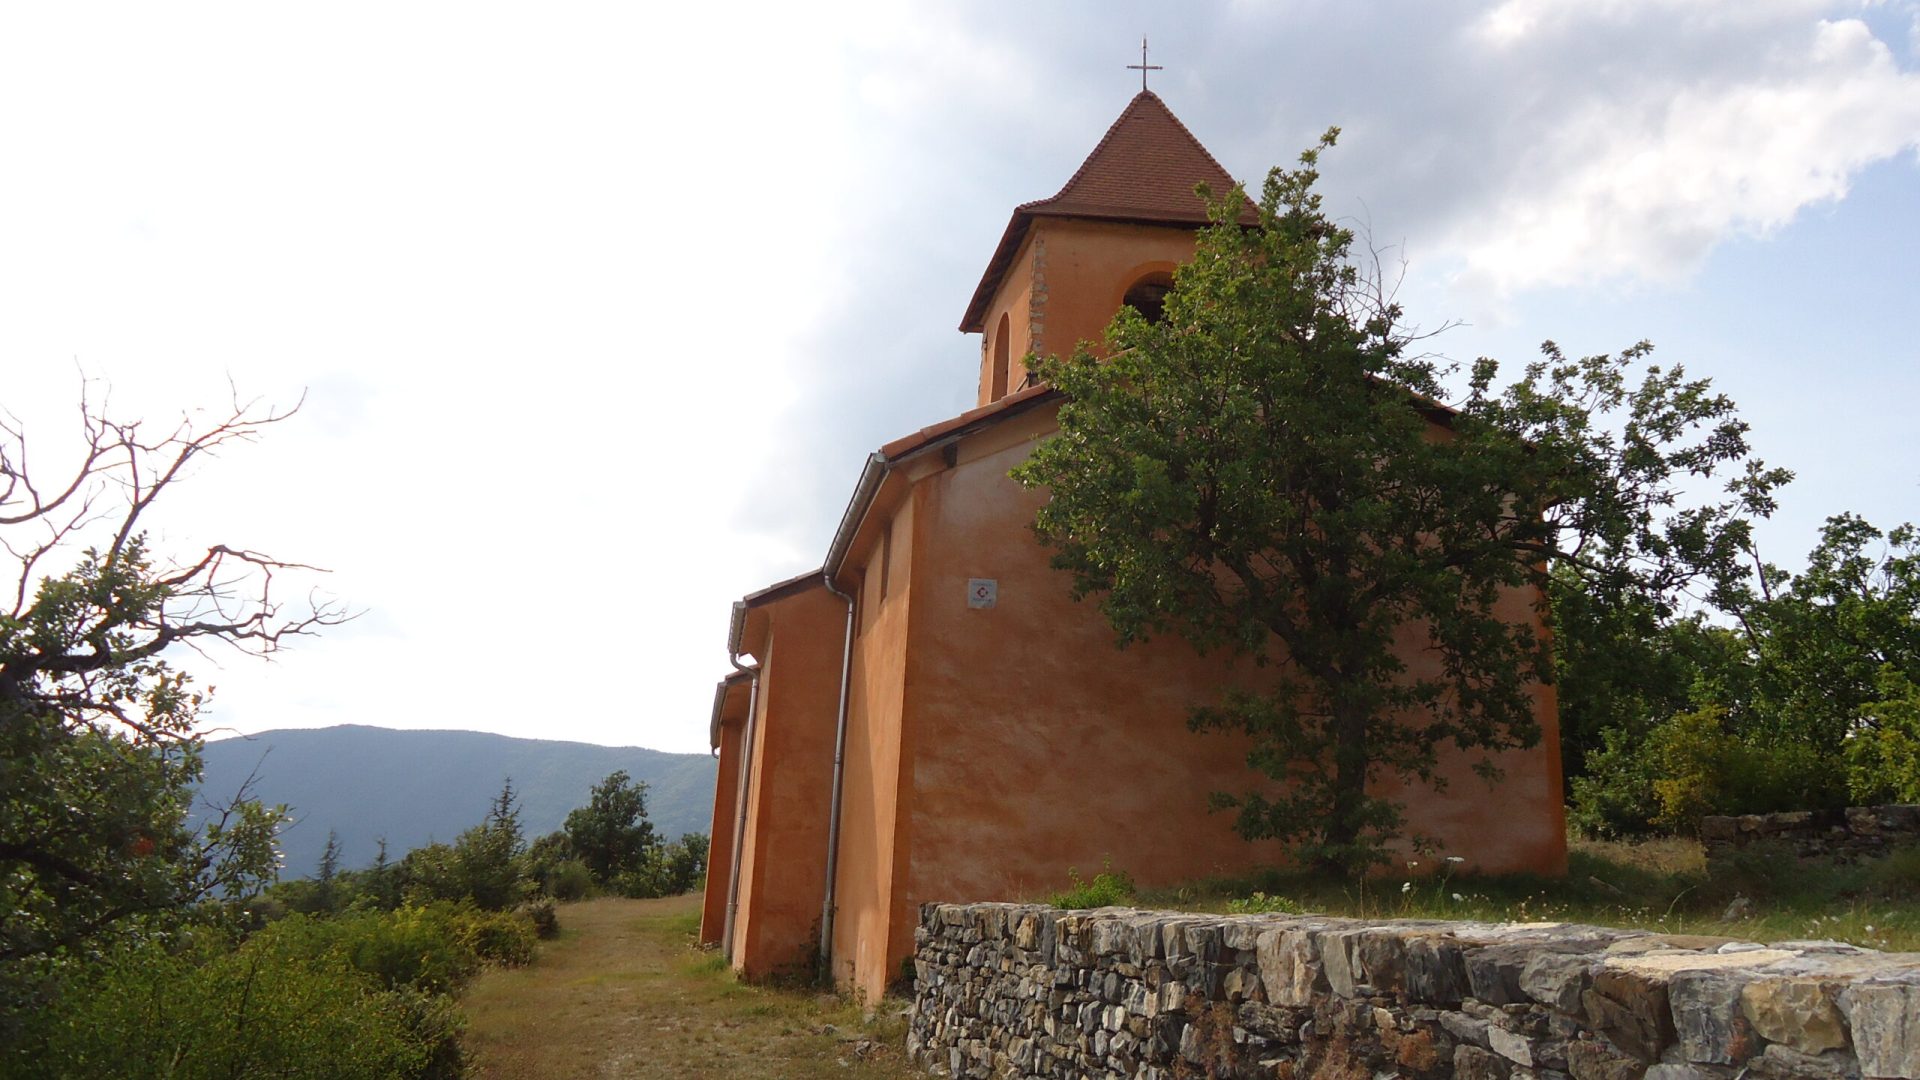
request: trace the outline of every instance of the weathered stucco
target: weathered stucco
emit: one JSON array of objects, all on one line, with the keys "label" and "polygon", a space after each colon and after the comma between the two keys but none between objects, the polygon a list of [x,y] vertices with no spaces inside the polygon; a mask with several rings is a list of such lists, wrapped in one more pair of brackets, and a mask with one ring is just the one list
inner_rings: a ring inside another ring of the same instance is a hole
[{"label": "weathered stucco", "polygon": [[[883,493],[860,546],[862,627],[856,646],[833,970],[836,979],[874,1000],[901,972],[919,905],[934,897],[1022,900],[1065,886],[1070,867],[1090,876],[1108,862],[1151,886],[1285,862],[1285,851],[1273,842],[1250,844],[1233,833],[1230,816],[1209,812],[1207,793],[1256,785],[1240,736],[1189,732],[1187,710],[1230,685],[1259,686],[1259,669],[1225,654],[1201,657],[1176,638],[1160,639],[1119,651],[1096,604],[1075,602],[1028,528],[1041,499],[1006,475],[1054,426],[1050,407],[969,436],[944,459],[904,470]],[[1444,794],[1422,786],[1400,791],[1412,827],[1483,872],[1565,872],[1556,715],[1545,687],[1535,700],[1545,738],[1533,749],[1500,755],[1502,780],[1490,789],[1465,754],[1443,754]],[[991,609],[968,606],[967,582],[994,579],[999,599]],[[878,601],[876,560],[892,528],[889,599]],[[1514,593],[1505,610],[1514,619],[1537,619],[1529,595]],[[1410,636],[1406,650],[1416,664],[1422,643]]]},{"label": "weathered stucco", "polygon": [[1104,331],[1120,306],[1126,289],[1150,274],[1171,272],[1194,255],[1195,233],[1188,227],[1045,217],[1035,221],[989,306],[983,337],[978,404],[994,401],[994,369],[999,319],[1008,315],[1010,369],[1004,391],[1019,390],[1027,374],[1023,358],[1030,353],[1065,355],[1083,340],[1093,345],[1096,354],[1104,354]]},{"label": "weathered stucco", "polygon": [[733,845],[738,806],[740,746],[744,731],[746,712],[751,698],[749,681],[739,680],[727,686],[721,708],[717,752],[719,761],[709,842],[708,870],[703,900],[700,938],[701,944],[719,944],[724,936],[727,901],[733,857]]},{"label": "weathered stucco", "polygon": [[[1007,476],[1054,427],[1055,402],[1038,388],[1021,394],[1027,352],[1065,353],[1083,340],[1097,345],[1130,287],[1192,258],[1196,233],[1182,210],[1191,180],[1166,190],[1136,168],[1140,161],[1184,161],[1178,176],[1219,174],[1219,166],[1149,94],[1128,107],[1166,156],[1098,156],[1103,179],[1063,202],[1023,206],[982,282],[994,292],[965,322],[983,330],[978,410],[886,445],[877,488],[855,507],[843,559],[828,567],[841,587],[858,592],[830,958],[833,979],[876,1000],[909,956],[920,903],[931,898],[1022,899],[1065,886],[1069,869],[1096,874],[1107,860],[1149,886],[1283,862],[1278,844],[1247,844],[1208,805],[1208,793],[1257,784],[1240,737],[1189,733],[1187,711],[1232,685],[1258,687],[1261,671],[1225,653],[1203,658],[1174,637],[1118,651],[1096,604],[1075,602],[1030,529],[1042,499]],[[822,586],[795,592],[800,578],[755,595],[744,625],[748,648],[761,662],[760,734],[751,741],[735,965],[749,975],[767,973],[805,956],[818,934],[844,609]],[[1443,755],[1444,796],[1423,787],[1402,792],[1411,829],[1482,870],[1563,873],[1565,862],[1556,720],[1549,687],[1535,693],[1543,737],[1538,747],[1501,756],[1502,782],[1490,791],[1461,755]],[[1507,596],[1506,615],[1539,623],[1532,592]],[[968,606],[970,579],[996,582],[994,606]],[[1421,665],[1425,643],[1410,629],[1402,655]],[[1144,200],[1130,207],[1083,201],[1096,193]],[[724,876],[717,848],[707,904]]]},{"label": "weathered stucco", "polygon": [[820,586],[766,605],[763,634],[744,643],[762,669],[748,786],[745,835],[742,841],[740,884],[732,954],[735,968],[750,977],[764,977],[812,965],[824,892],[828,793],[831,779],[832,745],[837,702],[844,607]]}]

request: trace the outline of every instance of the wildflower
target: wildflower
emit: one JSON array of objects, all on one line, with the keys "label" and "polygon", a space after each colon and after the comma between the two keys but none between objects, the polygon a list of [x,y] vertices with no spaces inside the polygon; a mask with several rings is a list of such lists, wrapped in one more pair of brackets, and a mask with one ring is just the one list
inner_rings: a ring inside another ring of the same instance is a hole
[{"label": "wildflower", "polygon": [[1445,861],[1452,864],[1457,864],[1462,863],[1465,861],[1464,857],[1455,855],[1451,856],[1447,856]]},{"label": "wildflower", "polygon": [[1410,860],[1406,862],[1407,869],[1415,869],[1419,864],[1418,860]]},{"label": "wildflower", "polygon": [[1461,893],[1456,892],[1452,894],[1452,899],[1457,902],[1464,902],[1464,898]]},{"label": "wildflower", "polygon": [[1864,927],[1865,933],[1870,934],[1875,933],[1875,926],[1869,924]]},{"label": "wildflower", "polygon": [[1402,891],[1403,894],[1410,893],[1412,886],[1410,881],[1406,882],[1403,882]]}]

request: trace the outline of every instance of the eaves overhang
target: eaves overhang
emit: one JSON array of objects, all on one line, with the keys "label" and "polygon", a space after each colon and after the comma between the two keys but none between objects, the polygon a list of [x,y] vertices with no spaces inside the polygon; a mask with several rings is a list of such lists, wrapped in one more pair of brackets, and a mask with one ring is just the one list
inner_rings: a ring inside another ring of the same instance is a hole
[{"label": "eaves overhang", "polygon": [[899,465],[950,446],[980,431],[1029,412],[1058,398],[1059,393],[1046,384],[1037,384],[937,424],[929,426],[887,444],[869,456],[834,535],[822,571],[828,580],[836,578],[887,476]]},{"label": "eaves overhang", "polygon": [[750,666],[742,670],[735,671],[719,681],[716,687],[711,713],[709,737],[711,750],[718,751],[721,743],[720,734],[728,701],[731,695],[738,689],[747,687],[758,671],[758,666]]}]

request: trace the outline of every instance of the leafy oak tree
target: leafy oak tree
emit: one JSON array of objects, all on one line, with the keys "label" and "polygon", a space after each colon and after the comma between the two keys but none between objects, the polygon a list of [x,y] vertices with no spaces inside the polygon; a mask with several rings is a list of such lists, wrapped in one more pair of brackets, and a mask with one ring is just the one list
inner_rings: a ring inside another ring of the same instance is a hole
[{"label": "leafy oak tree", "polygon": [[[1353,258],[1354,235],[1327,216],[1314,189],[1318,156],[1338,135],[1331,130],[1294,170],[1273,169],[1262,188],[1257,226],[1239,225],[1240,189],[1217,200],[1192,262],[1180,269],[1158,322],[1124,308],[1106,331],[1112,358],[1032,359],[1033,371],[1064,394],[1059,430],[1014,475],[1051,493],[1034,526],[1078,598],[1096,598],[1122,646],[1160,634],[1177,634],[1202,651],[1231,649],[1270,671],[1261,688],[1194,703],[1190,726],[1249,735],[1249,763],[1267,781],[1213,796],[1247,837],[1285,840],[1304,862],[1352,873],[1378,862],[1407,823],[1387,781],[1442,786],[1441,753],[1461,750],[1491,782],[1498,753],[1537,743],[1536,686],[1554,678],[1549,643],[1534,619],[1555,580],[1613,608],[1640,602],[1665,618],[1689,591],[1712,593],[1735,579],[1748,545],[1748,519],[1771,509],[1770,491],[1787,477],[1753,462],[1731,402],[1680,372],[1649,366],[1644,342],[1618,355],[1569,359],[1550,343],[1516,383],[1496,390],[1497,364],[1477,361],[1455,406],[1441,405],[1448,366],[1420,353],[1377,271]],[[1726,498],[1678,508],[1679,484],[1729,474]]]},{"label": "leafy oak tree", "polygon": [[1572,777],[1572,820],[1586,831],[1608,835],[1692,829],[1702,814],[1756,813],[1912,799],[1920,789],[1920,730],[1913,725],[1916,680],[1920,680],[1920,535],[1910,524],[1883,531],[1854,514],[1829,518],[1802,571],[1793,575],[1756,558],[1743,587],[1723,589],[1710,621],[1695,614],[1662,624],[1648,617],[1644,634],[1621,633],[1622,622],[1565,617],[1582,611],[1587,598],[1556,591],[1557,642],[1566,660],[1562,720],[1580,718],[1602,738]]},{"label": "leafy oak tree", "polygon": [[186,421],[159,430],[111,416],[82,393],[79,446],[67,471],[55,477],[29,471],[28,432],[16,422],[0,423],[0,548],[12,562],[13,579],[0,597],[0,1044],[11,1019],[43,999],[60,964],[86,958],[131,924],[161,930],[202,899],[246,896],[276,873],[274,834],[283,814],[237,793],[201,832],[187,828],[192,786],[200,776],[200,743],[193,726],[205,696],[169,658],[184,649],[224,646],[260,656],[345,616],[339,608],[306,600],[283,604],[280,576],[295,565],[244,549],[220,544],[178,560],[153,552],[142,526],[151,507],[202,459],[253,438],[288,414],[240,403],[209,425]]}]

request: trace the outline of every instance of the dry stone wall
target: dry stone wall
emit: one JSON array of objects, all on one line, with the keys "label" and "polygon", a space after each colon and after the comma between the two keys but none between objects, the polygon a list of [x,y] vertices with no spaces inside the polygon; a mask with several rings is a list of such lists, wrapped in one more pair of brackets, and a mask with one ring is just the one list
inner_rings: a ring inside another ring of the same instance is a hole
[{"label": "dry stone wall", "polygon": [[1428,921],[1369,922],[1312,916],[1214,916],[1115,909],[1064,912],[1038,905],[926,904],[918,931],[908,1052],[926,1068],[951,1077],[1215,1077],[1468,1078],[1472,1080],[1672,1080],[1920,1078],[1920,954],[1882,954],[1836,942],[1802,941],[1771,945],[1565,924],[1498,924]]},{"label": "dry stone wall", "polygon": [[1738,816],[1713,816],[1702,819],[1701,837],[1708,859],[1722,859],[1755,843],[1776,845],[1792,851],[1799,859],[1844,862],[1882,856],[1899,847],[1920,844],[1920,805],[1888,805],[1868,807]]}]

